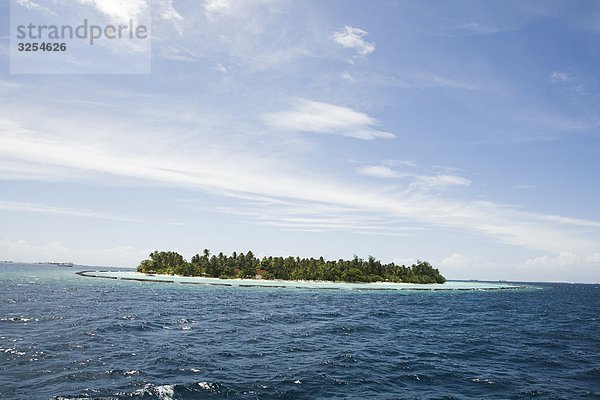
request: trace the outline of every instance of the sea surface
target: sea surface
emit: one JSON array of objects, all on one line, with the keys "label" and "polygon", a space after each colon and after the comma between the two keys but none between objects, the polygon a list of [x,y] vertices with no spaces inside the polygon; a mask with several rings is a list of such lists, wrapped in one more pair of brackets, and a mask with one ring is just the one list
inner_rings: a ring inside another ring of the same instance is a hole
[{"label": "sea surface", "polygon": [[10,399],[442,399],[600,399],[600,285],[558,284],[534,284],[519,290],[445,292],[372,292],[268,288],[249,288],[138,282],[84,277],[74,274],[86,268],[0,263],[0,399]]}]

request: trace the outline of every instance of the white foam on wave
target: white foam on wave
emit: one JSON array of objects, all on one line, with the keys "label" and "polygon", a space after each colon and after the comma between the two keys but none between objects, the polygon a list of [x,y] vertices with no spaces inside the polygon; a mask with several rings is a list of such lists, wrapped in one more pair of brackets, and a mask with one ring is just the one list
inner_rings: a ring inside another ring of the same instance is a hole
[{"label": "white foam on wave", "polygon": [[25,322],[25,323],[33,321],[38,322],[39,322],[39,319],[35,318],[17,317],[2,317],[1,319],[0,317],[0,321],[20,322]]},{"label": "white foam on wave", "polygon": [[159,399],[166,400],[173,400],[175,393],[175,389],[174,385],[163,385],[155,387],[156,391],[156,393],[159,397]]},{"label": "white foam on wave", "polygon": [[126,371],[125,370],[124,375],[129,376],[135,375],[139,375],[141,373],[137,370],[128,370],[130,371]]},{"label": "white foam on wave", "polygon": [[0,349],[0,352],[2,352],[10,354],[15,354],[19,356],[27,354],[25,352],[21,352],[19,351],[15,348],[7,348],[5,349]]},{"label": "white foam on wave", "polygon": [[215,389],[216,385],[208,382],[197,382],[196,385],[200,387],[200,388],[204,390],[211,391]]},{"label": "white foam on wave", "polygon": [[486,378],[474,378],[470,380],[472,381],[472,382],[488,384],[491,385],[496,384],[496,381],[492,379]]},{"label": "white foam on wave", "polygon": [[143,396],[147,394],[151,395],[158,396],[159,399],[164,400],[174,400],[175,390],[175,385],[164,385],[156,386],[148,384],[142,389],[138,389],[135,393]]}]

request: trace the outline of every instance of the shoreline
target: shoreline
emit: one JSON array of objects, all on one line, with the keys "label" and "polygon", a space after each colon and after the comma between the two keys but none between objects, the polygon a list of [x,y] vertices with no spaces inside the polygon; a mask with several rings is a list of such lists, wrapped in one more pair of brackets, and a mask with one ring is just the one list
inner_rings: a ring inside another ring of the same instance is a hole
[{"label": "shoreline", "polygon": [[175,275],[146,274],[135,271],[110,271],[106,270],[96,271],[79,271],[75,274],[85,277],[118,280],[138,282],[165,283],[212,286],[250,288],[255,287],[301,289],[377,291],[470,291],[493,290],[511,290],[528,288],[527,286],[507,283],[495,283],[464,281],[450,281],[443,284],[422,284],[383,282],[361,283],[297,280],[299,281],[281,280],[239,279],[240,278],[227,279],[204,277],[191,277]]}]

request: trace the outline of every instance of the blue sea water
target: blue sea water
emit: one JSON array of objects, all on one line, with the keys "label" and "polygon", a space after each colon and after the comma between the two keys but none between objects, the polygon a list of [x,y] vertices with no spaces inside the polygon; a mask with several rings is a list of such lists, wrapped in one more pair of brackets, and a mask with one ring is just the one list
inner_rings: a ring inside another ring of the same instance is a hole
[{"label": "blue sea water", "polygon": [[335,398],[366,399],[522,399],[531,398],[568,399],[600,399],[600,285],[538,284],[528,289],[501,291],[445,292],[360,292],[266,288],[238,288],[124,281],[76,276],[77,268],[0,263],[0,398],[5,399],[325,399]]}]

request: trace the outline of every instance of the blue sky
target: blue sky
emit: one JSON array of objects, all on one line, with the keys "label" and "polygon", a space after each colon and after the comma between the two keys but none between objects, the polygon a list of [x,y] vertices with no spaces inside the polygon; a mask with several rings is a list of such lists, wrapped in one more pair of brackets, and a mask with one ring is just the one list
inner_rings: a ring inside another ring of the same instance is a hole
[{"label": "blue sky", "polygon": [[[9,73],[9,4],[0,4],[0,222],[0,259],[69,261],[86,264],[134,266],[153,249],[178,250],[188,258],[206,247],[216,251],[252,250],[259,255],[293,255],[338,258],[373,255],[385,261],[409,263],[419,258],[431,261],[450,278],[600,282],[600,3],[592,1],[438,2],[152,0],[152,74],[22,75]],[[60,3],[63,14],[73,4],[71,19],[85,11],[113,21],[134,16],[149,6],[146,0],[78,0]],[[52,12],[53,1],[14,0],[33,13]]]}]

